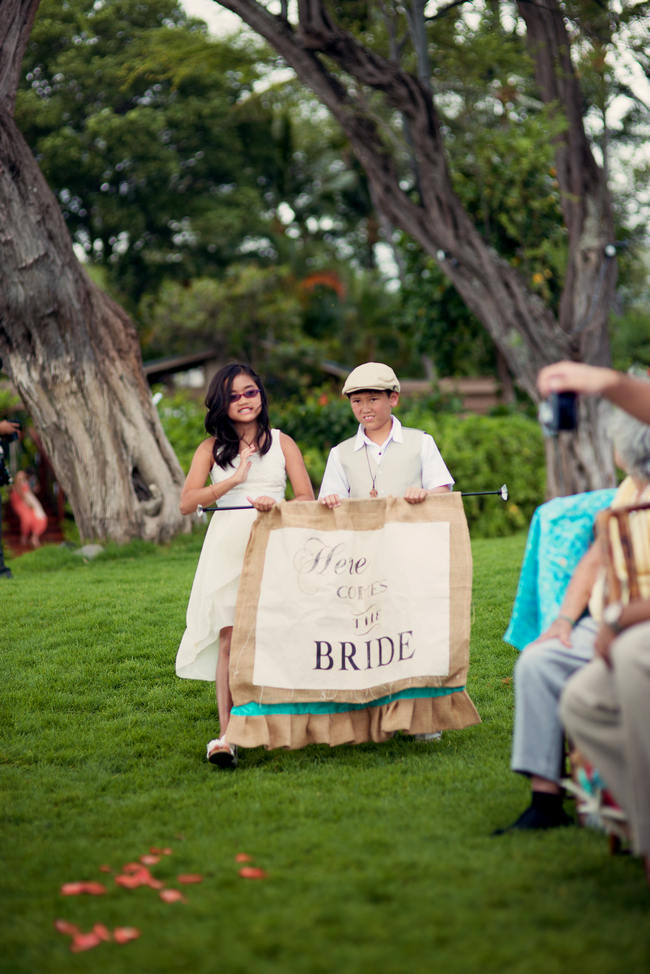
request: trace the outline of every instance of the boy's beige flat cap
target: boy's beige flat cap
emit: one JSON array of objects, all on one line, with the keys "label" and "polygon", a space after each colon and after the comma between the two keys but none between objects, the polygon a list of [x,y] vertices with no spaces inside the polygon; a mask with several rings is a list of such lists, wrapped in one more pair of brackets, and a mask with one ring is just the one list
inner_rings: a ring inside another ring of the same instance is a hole
[{"label": "boy's beige flat cap", "polygon": [[400,384],[392,368],[383,363],[367,362],[355,368],[348,376],[342,390],[342,395],[347,395],[353,392],[363,390],[386,390],[400,392]]}]

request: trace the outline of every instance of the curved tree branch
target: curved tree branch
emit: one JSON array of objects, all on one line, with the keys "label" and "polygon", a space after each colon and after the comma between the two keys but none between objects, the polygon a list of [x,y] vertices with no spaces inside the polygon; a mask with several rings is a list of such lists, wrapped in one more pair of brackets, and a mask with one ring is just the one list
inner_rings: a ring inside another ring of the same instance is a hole
[{"label": "curved tree branch", "polygon": [[2,0],[2,9],[0,17],[0,106],[12,116],[13,113],[22,60],[29,38],[40,0]]},{"label": "curved tree branch", "polygon": [[[543,101],[565,115],[565,130],[555,138],[556,169],[561,192],[561,204],[569,239],[568,260],[564,288],[560,304],[560,324],[564,331],[579,337],[584,355],[597,360],[608,360],[609,352],[606,331],[601,327],[602,313],[597,301],[603,301],[608,311],[616,280],[616,263],[605,255],[605,245],[614,238],[612,206],[605,175],[596,163],[584,127],[584,99],[571,60],[571,49],[563,11],[557,0],[545,0],[543,5],[519,0],[518,7],[527,27],[528,46],[535,65],[536,79]],[[590,347],[585,350],[585,339]]]}]

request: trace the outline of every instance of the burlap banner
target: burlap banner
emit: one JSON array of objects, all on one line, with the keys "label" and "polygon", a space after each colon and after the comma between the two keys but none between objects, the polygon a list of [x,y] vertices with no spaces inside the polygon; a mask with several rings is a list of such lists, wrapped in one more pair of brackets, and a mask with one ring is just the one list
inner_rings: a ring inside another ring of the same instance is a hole
[{"label": "burlap banner", "polygon": [[469,658],[470,612],[472,569],[469,535],[460,493],[433,495],[417,506],[395,498],[346,502],[333,512],[314,502],[285,502],[257,518],[252,529],[241,578],[231,652],[230,677],[234,708],[227,736],[242,746],[299,747],[314,740],[335,744],[345,741],[384,740],[397,730],[418,733],[476,723],[480,719],[465,689]]}]

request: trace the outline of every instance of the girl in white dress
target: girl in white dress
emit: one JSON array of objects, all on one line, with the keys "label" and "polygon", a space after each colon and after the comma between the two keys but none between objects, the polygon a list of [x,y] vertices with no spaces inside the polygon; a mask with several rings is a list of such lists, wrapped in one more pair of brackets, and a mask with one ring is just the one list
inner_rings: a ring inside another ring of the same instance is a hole
[{"label": "girl in white dress", "polygon": [[261,380],[249,366],[235,363],[222,368],[213,378],[207,391],[205,428],[211,436],[202,442],[196,451],[181,494],[180,509],[183,514],[194,513],[198,506],[239,507],[252,504],[252,509],[233,510],[214,513],[205,537],[187,609],[187,627],[176,657],[176,673],[183,678],[216,680],[216,693],[221,737],[207,743],[207,760],[221,767],[236,767],[236,748],[227,742],[227,730],[232,704],[228,674],[230,647],[239,579],[251,526],[259,511],[267,511],[284,498],[288,474],[296,500],[314,500],[314,493],[299,448],[289,436],[269,426],[267,398]]}]

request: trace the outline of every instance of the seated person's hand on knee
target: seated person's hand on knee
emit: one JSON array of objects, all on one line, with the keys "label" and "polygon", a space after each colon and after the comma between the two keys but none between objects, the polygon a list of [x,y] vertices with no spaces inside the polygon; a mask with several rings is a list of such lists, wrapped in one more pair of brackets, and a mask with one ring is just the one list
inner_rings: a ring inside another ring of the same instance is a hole
[{"label": "seated person's hand on knee", "polygon": [[557,639],[565,646],[570,647],[572,643],[571,636],[575,622],[567,615],[559,615],[551,624],[531,645],[543,642],[550,639]]}]

